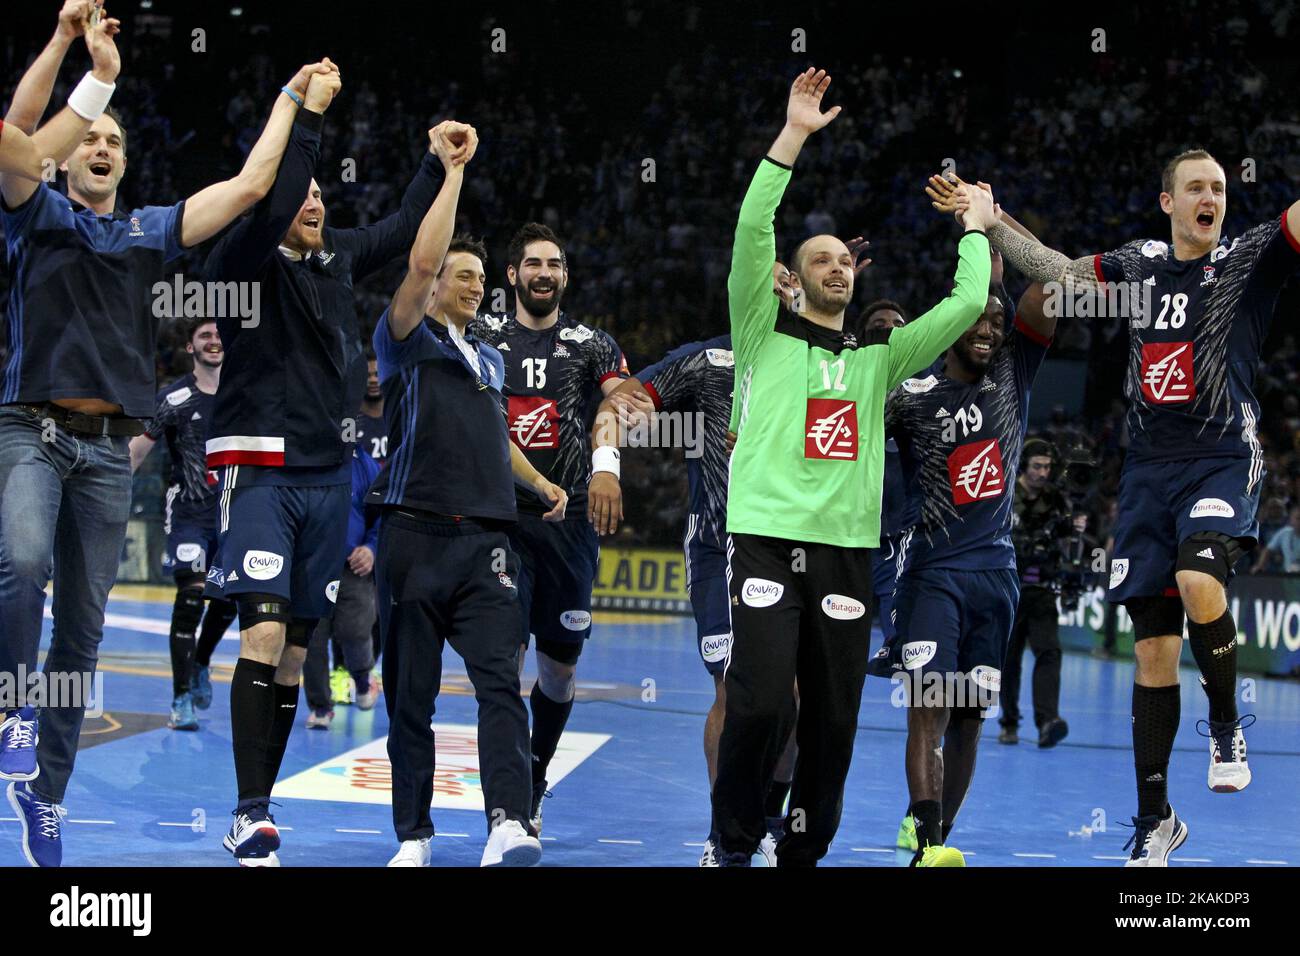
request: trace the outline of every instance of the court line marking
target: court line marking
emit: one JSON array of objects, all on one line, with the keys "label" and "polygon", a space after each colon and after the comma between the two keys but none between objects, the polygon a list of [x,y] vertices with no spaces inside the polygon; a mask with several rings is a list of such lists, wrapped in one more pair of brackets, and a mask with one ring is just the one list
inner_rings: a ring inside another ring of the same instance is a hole
[{"label": "court line marking", "polygon": [[1093,855],[1092,859],[1101,860],[1120,861],[1130,859],[1126,856],[1106,855]]},{"label": "court line marking", "polygon": [[1197,858],[1183,857],[1175,859],[1175,862],[1190,863],[1209,863],[1213,862],[1210,858]]},{"label": "court line marking", "polygon": [[1255,859],[1251,858],[1244,861],[1249,864],[1264,865],[1278,865],[1285,866],[1289,865],[1288,861],[1282,860],[1275,860]]},{"label": "court line marking", "polygon": [[890,850],[878,848],[858,847],[854,847],[850,849],[853,852],[872,853],[881,854],[893,854],[895,850]]},{"label": "court line marking", "polygon": [[644,845],[642,840],[611,839],[603,838],[598,838],[597,842],[606,844],[627,845]]},{"label": "court line marking", "polygon": [[167,827],[181,827],[190,829],[194,829],[194,822],[163,822],[159,821],[157,825]]},{"label": "court line marking", "polygon": [[334,828],[337,833],[365,834],[376,835],[380,835],[383,831],[376,829],[339,828]]},{"label": "court line marking", "polygon": [[[1054,859],[1058,858],[1056,854],[1038,853],[1032,853],[1014,852],[1012,855],[1016,857],[1025,858],[1031,858]],[[969,856],[974,854],[965,854]]]},{"label": "court line marking", "polygon": [[470,837],[468,833],[447,832],[448,833],[435,833],[434,837],[445,837],[466,838]]},{"label": "court line marking", "polygon": [[109,820],[83,819],[70,819],[66,822],[81,824],[104,825],[116,825],[117,821]]}]

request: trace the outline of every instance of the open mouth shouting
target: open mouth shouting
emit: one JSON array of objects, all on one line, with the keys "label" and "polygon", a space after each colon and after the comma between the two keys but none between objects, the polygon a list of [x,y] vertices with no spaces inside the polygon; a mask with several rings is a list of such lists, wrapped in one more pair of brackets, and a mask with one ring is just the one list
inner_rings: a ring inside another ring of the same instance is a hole
[{"label": "open mouth shouting", "polygon": [[1204,229],[1208,229],[1213,227],[1215,223],[1215,216],[1213,212],[1207,211],[1202,211],[1197,214],[1196,221],[1197,225]]},{"label": "open mouth shouting", "polygon": [[105,160],[95,160],[88,164],[87,168],[90,174],[95,177],[105,179],[111,178],[113,169],[111,161]]}]

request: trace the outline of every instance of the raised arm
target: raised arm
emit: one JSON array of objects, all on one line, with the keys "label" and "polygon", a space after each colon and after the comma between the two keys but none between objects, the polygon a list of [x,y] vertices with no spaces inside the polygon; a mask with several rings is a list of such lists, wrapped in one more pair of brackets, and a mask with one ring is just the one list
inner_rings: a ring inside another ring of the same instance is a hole
[{"label": "raised arm", "polygon": [[[320,62],[305,65],[277,95],[269,118],[259,138],[250,151],[241,170],[235,177],[206,187],[187,199],[184,208],[181,237],[183,246],[188,248],[206,241],[268,195],[276,179],[276,175],[287,146],[299,106],[309,89],[311,77],[319,74],[323,78],[330,74],[341,83],[338,67],[326,57]],[[331,101],[338,88],[333,82],[322,89],[329,92]]]},{"label": "raised arm", "polygon": [[[28,137],[20,122],[11,126],[7,120],[0,144],[0,171],[15,174],[5,176],[1,186],[5,203],[11,208],[22,205],[30,198],[42,178],[47,162],[57,166],[70,156],[107,105],[120,69],[120,58],[113,39],[120,30],[119,20],[99,17],[91,26],[91,14],[99,8],[88,2],[78,8],[83,16],[79,26],[92,57],[93,69],[82,80],[69,98],[68,105],[43,127]],[[42,79],[38,76],[26,95],[31,105],[20,112],[20,121],[25,120],[40,99],[36,119],[43,113],[49,97],[48,83],[41,94]],[[42,72],[48,67],[39,58],[28,72]]]},{"label": "raised arm", "polygon": [[[416,174],[408,186],[397,211],[372,225],[335,232],[335,242],[350,244],[353,254],[353,277],[359,280],[410,250],[420,226],[437,195],[437,175],[438,161],[431,145]],[[478,143],[477,133],[472,127],[448,121],[445,126],[455,134],[451,159],[463,165],[473,158]]]},{"label": "raised arm", "polygon": [[85,22],[94,3],[90,0],[66,0],[60,12],[55,33],[42,51],[33,62],[18,84],[4,120],[5,124],[14,126],[30,136],[36,129],[47,108],[59,70],[69,49],[78,36],[82,35]]},{"label": "raised arm", "polygon": [[423,320],[428,299],[444,260],[454,232],[456,212],[467,161],[472,152],[462,148],[474,131],[465,124],[447,121],[429,130],[431,150],[444,166],[445,178],[436,198],[421,221],[408,257],[408,270],[392,301],[388,313],[388,320],[393,338],[399,341],[406,339]]},{"label": "raised arm", "polygon": [[794,79],[788,101],[786,123],[761,163],[742,202],[735,232],[731,268],[728,278],[728,299],[732,334],[738,351],[745,356],[769,326],[779,304],[773,296],[773,266],[776,260],[774,218],[791,175],[791,169],[809,135],[824,127],[839,114],[841,107],[837,106],[824,113],[820,109],[822,98],[832,80],[825,72],[810,68]]},{"label": "raised arm", "polygon": [[1043,339],[1050,339],[1054,337],[1058,316],[1054,314],[1056,309],[1048,309],[1047,304],[1050,300],[1042,284],[1034,283],[1029,286],[1021,297],[1015,313],[1017,321],[1022,322]]}]

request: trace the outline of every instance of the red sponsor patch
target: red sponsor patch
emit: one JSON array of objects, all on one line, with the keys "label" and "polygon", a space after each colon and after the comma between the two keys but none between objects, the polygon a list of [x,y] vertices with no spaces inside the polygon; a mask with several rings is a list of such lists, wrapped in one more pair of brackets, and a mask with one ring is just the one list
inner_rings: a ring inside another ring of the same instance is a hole
[{"label": "red sponsor patch", "polygon": [[948,466],[952,495],[955,504],[962,505],[1000,496],[1006,488],[1006,478],[997,438],[992,440],[969,443],[958,447],[949,455]]},{"label": "red sponsor patch", "polygon": [[1193,369],[1193,344],[1189,342],[1171,342],[1167,343],[1147,343],[1142,346],[1142,392],[1148,402],[1155,404],[1166,404],[1186,402],[1194,399],[1196,393]]},{"label": "red sponsor patch", "polygon": [[522,450],[543,449],[554,449],[559,447],[559,416],[555,401],[541,396],[510,396],[508,400],[509,428],[511,440]]},{"label": "red sponsor patch", "polygon": [[805,457],[812,459],[857,460],[859,440],[855,401],[810,398],[807,403],[805,442]]}]

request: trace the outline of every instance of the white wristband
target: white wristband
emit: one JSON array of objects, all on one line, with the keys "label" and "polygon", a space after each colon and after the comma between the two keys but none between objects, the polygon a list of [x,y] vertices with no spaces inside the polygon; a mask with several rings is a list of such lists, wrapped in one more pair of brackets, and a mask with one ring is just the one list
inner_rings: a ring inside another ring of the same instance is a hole
[{"label": "white wristband", "polygon": [[68,99],[67,105],[82,118],[93,122],[101,116],[106,108],[115,89],[115,84],[105,84],[97,79],[88,71]]},{"label": "white wristband", "polygon": [[616,479],[620,479],[620,454],[617,448],[613,446],[604,445],[596,447],[592,456],[592,467],[593,473],[600,472],[608,472],[613,474]]}]

